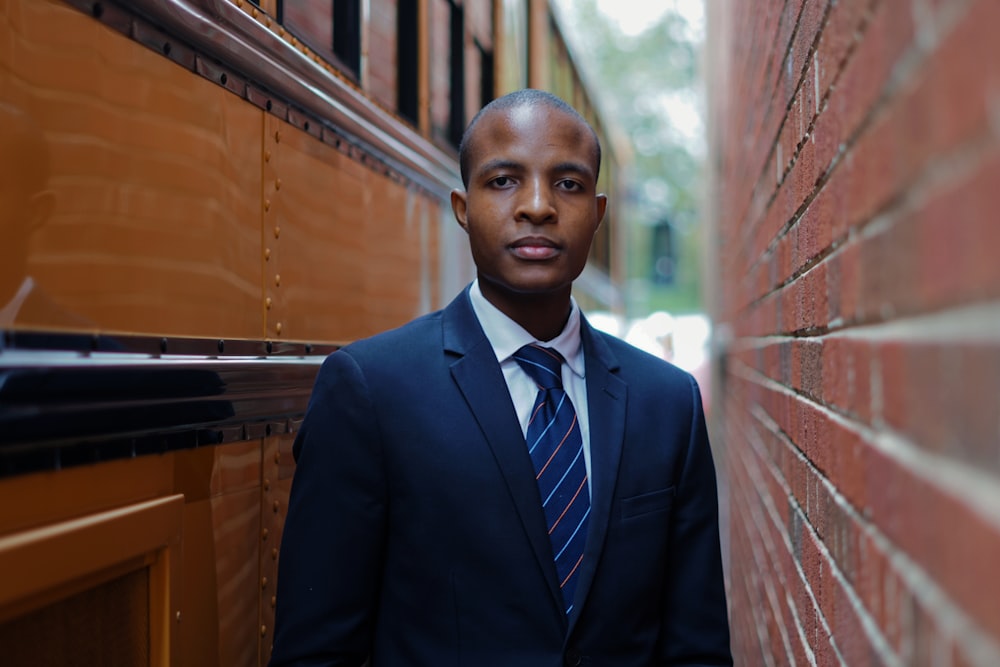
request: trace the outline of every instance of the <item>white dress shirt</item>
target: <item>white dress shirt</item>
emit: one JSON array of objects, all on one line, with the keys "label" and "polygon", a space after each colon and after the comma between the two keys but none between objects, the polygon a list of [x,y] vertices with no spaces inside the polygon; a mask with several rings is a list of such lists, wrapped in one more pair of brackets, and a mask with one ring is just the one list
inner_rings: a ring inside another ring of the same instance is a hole
[{"label": "white dress shirt", "polygon": [[563,356],[566,362],[562,366],[563,386],[575,409],[580,429],[588,478],[591,470],[590,455],[588,408],[586,393],[584,354],[580,334],[580,310],[575,300],[571,298],[571,312],[563,331],[554,339],[547,341],[539,341],[483,297],[477,280],[472,283],[469,294],[472,307],[493,349],[505,378],[522,430],[525,435],[539,387],[512,357],[523,346],[532,343],[555,349]]}]

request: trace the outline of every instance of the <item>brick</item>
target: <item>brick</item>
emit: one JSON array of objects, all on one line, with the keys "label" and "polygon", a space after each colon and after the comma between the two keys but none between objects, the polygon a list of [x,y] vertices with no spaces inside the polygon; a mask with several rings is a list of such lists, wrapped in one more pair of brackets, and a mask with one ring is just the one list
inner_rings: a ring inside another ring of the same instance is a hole
[{"label": "brick", "polygon": [[840,320],[842,325],[853,323],[857,318],[860,293],[860,251],[858,243],[848,243],[827,259],[828,278],[827,285],[828,321]]},{"label": "brick", "polygon": [[[855,657],[849,664],[867,664],[876,653],[862,630],[858,612],[842,585],[834,577],[831,563],[821,552],[817,538],[802,520],[800,502],[790,515],[789,533],[800,551],[798,559],[815,595],[823,614],[835,629],[834,639],[840,652]],[[853,527],[849,518],[841,516],[838,520],[842,527],[833,532],[837,537],[833,540],[831,554],[839,570],[846,567],[846,573],[849,577],[857,568],[860,561],[857,557]],[[804,582],[795,582],[793,577],[798,577],[797,573],[789,572],[792,576],[786,577],[786,586]],[[798,469],[792,477],[811,474],[798,463]],[[791,481],[790,491],[794,492],[798,482]]]},{"label": "brick", "polygon": [[[870,472],[869,496],[871,517],[894,543],[923,568],[958,604],[990,633],[1000,633],[1000,583],[991,575],[996,554],[1000,554],[1000,532],[977,513],[971,511],[965,501],[941,490],[927,480],[917,476],[877,450],[868,447],[864,452]],[[943,526],[948,526],[948,541],[942,541],[939,530]]]},{"label": "brick", "polygon": [[1000,292],[1000,269],[989,244],[1000,237],[997,227],[986,211],[1000,200],[996,185],[1000,170],[1000,152],[967,180],[936,194],[916,216],[915,224],[918,230],[918,258],[926,270],[920,274],[918,295],[929,308],[987,297],[995,298]]},{"label": "brick", "polygon": [[840,72],[841,66],[853,44],[855,35],[864,22],[870,0],[843,0],[832,5],[827,21],[817,48],[819,67],[818,86],[824,96]]},{"label": "brick", "polygon": [[1000,74],[995,67],[984,67],[984,63],[1000,62],[1000,43],[996,40],[992,29],[1000,19],[1000,7],[996,2],[981,1],[971,3],[971,8],[948,35],[929,59],[921,72],[924,83],[921,98],[929,107],[934,121],[929,133],[922,142],[938,146],[956,145],[975,135],[975,130],[987,126],[990,112],[991,96],[997,96]]},{"label": "brick", "polygon": [[814,152],[813,162],[817,179],[831,172],[832,165],[839,155],[842,146],[850,137],[850,128],[845,122],[845,114],[844,107],[846,103],[839,95],[825,104],[815,119],[813,132],[810,139]]},{"label": "brick", "polygon": [[[785,109],[792,94],[798,78],[798,72],[794,70],[794,64],[784,56],[793,51],[793,37],[798,34],[801,26],[801,16],[805,8],[812,4],[803,0],[792,0],[785,5],[781,16],[779,30],[776,40],[772,44],[774,58],[772,76],[776,77],[777,83],[770,85],[773,91],[772,105],[767,108],[781,110]],[[775,116],[775,122],[781,119]]]},{"label": "brick", "polygon": [[[790,553],[784,547],[775,523],[764,513],[747,514],[742,508],[734,508],[734,515],[740,518],[740,526],[754,526],[750,532],[742,531],[738,543],[755,545],[747,550],[753,554],[755,568],[742,579],[752,581],[758,590],[757,614],[753,616],[767,636],[767,643],[758,647],[773,656],[786,655],[789,648],[785,643],[786,636],[791,644],[794,640],[793,619],[785,603],[785,596],[766,590],[775,584],[796,591],[796,599],[806,599]],[[746,480],[746,485],[741,484],[741,489],[754,493],[751,489],[761,489],[756,483]],[[751,636],[751,643],[756,645],[756,637]],[[741,567],[746,564],[742,562],[734,567]],[[771,502],[778,501],[773,497]]]},{"label": "brick", "polygon": [[[719,115],[729,139],[721,145],[719,202],[723,308],[719,317],[752,346],[731,367],[754,368],[786,389],[730,374],[724,416],[734,535],[730,560],[742,591],[733,608],[734,642],[740,663],[816,660],[817,665],[883,663],[869,632],[880,633],[901,664],[975,664],[983,661],[960,640],[972,629],[1000,642],[1000,591],[988,567],[1000,552],[1000,527],[983,513],[990,481],[1000,470],[1000,341],[971,341],[945,329],[933,341],[907,317],[947,317],[947,310],[1000,302],[1000,229],[990,212],[1000,209],[1000,152],[995,113],[1000,87],[998,41],[989,34],[1000,19],[1000,4],[987,1],[898,3],[879,0],[807,1],[782,3],[717,3],[742,30],[729,50],[732,106]],[[952,470],[946,487],[931,464],[913,465],[929,455]],[[917,572],[945,595],[945,607],[933,606]],[[938,41],[918,43],[916,22]],[[988,489],[974,492],[973,475]]]},{"label": "brick", "polygon": [[1000,473],[1000,456],[996,449],[1000,428],[996,415],[1000,409],[1000,344],[973,344],[937,343],[909,344],[894,342],[877,347],[882,371],[884,417],[887,424],[924,449],[996,471]]},{"label": "brick", "polygon": [[793,264],[793,271],[799,271],[805,263],[815,261],[822,254],[828,251],[833,241],[833,227],[831,222],[837,214],[836,190],[824,188],[804,212],[797,226],[798,248],[799,254],[798,261]]},{"label": "brick", "polygon": [[861,120],[867,116],[883,92],[892,71],[913,41],[913,27],[911,10],[906,4],[895,2],[879,2],[858,43],[840,77],[833,97],[838,98],[847,103],[842,108],[849,128],[858,128]]},{"label": "brick", "polygon": [[793,259],[792,261],[793,241],[789,238],[783,238],[776,249],[775,257],[776,261],[775,272],[773,276],[771,284],[772,288],[776,288],[787,281],[791,277],[792,273]]},{"label": "brick", "polygon": [[821,173],[816,162],[816,153],[815,144],[807,137],[803,137],[804,141],[800,144],[794,165],[788,177],[789,185],[793,191],[793,200],[795,204],[795,212],[801,210],[803,206],[815,196],[817,189],[817,183]]},{"label": "brick", "polygon": [[819,341],[804,340],[799,344],[801,363],[800,361],[801,377],[798,386],[804,394],[818,401],[822,401],[824,384],[823,371],[823,344]]},{"label": "brick", "polygon": [[805,2],[798,23],[798,28],[790,52],[790,67],[786,68],[786,72],[790,71],[797,84],[801,83],[805,85],[809,83],[802,72],[806,68],[807,58],[818,41],[823,20],[830,2],[826,0],[820,1]]}]

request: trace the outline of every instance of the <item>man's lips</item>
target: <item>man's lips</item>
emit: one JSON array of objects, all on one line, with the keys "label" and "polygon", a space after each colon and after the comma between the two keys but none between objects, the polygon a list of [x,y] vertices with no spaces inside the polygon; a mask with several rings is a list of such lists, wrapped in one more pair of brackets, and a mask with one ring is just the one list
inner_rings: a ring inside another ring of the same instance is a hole
[{"label": "man's lips", "polygon": [[529,260],[546,260],[556,256],[560,251],[560,247],[556,243],[549,239],[542,237],[526,237],[515,241],[508,246],[511,251],[516,257]]}]

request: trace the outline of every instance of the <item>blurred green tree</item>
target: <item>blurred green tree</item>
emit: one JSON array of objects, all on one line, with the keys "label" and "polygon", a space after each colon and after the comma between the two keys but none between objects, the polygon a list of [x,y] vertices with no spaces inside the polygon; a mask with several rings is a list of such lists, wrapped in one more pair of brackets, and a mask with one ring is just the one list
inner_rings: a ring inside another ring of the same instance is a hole
[{"label": "blurred green tree", "polygon": [[705,150],[702,116],[703,92],[698,69],[703,30],[702,22],[667,7],[655,22],[636,33],[626,32],[613,15],[601,10],[596,0],[561,0],[557,3],[561,20],[577,61],[604,114],[628,143],[632,155],[626,166],[623,217],[628,228],[626,304],[629,317],[638,317],[658,309],[680,314],[702,310],[700,279],[701,242],[699,219]]}]

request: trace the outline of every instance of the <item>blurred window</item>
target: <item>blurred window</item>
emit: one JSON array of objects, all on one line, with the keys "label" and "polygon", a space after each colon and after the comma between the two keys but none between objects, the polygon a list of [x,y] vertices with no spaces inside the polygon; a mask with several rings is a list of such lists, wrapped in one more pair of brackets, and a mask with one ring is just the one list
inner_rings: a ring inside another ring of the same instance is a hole
[{"label": "blurred window", "polygon": [[448,136],[451,143],[457,147],[466,126],[465,109],[465,40],[464,9],[453,2],[451,4],[450,37],[450,76],[449,115],[449,131]]},{"label": "blurred window", "polygon": [[479,105],[480,109],[494,99],[494,56],[492,51],[485,48],[477,41],[475,45],[477,53],[479,57],[480,69],[480,78]]},{"label": "blurred window", "polygon": [[442,143],[457,147],[466,124],[465,101],[465,23],[463,7],[453,0],[431,0],[429,21],[430,41],[429,47],[430,67],[430,116],[432,137]]},{"label": "blurred window", "polygon": [[360,76],[361,42],[361,0],[297,0],[293,2],[278,2],[276,6],[276,18],[303,43],[319,54],[337,63],[340,70],[356,79]]},{"label": "blurred window", "polygon": [[398,112],[404,117],[416,125],[419,119],[419,6],[417,2],[400,1],[397,5],[397,86]]},{"label": "blurred window", "polygon": [[361,21],[360,0],[333,0],[333,52],[343,64],[356,75],[360,73],[361,39]]}]

